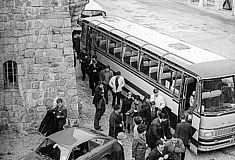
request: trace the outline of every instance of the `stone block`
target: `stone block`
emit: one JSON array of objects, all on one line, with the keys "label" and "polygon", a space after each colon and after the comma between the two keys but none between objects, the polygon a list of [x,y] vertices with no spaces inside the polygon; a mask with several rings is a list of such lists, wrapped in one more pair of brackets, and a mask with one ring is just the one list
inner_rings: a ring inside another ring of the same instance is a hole
[{"label": "stone block", "polygon": [[26,24],[27,23],[18,21],[17,23],[16,21],[16,29],[21,30],[27,29],[26,28]]},{"label": "stone block", "polygon": [[[50,48],[56,48],[56,43],[51,42],[47,42],[45,45],[45,48],[49,49]],[[50,40],[49,39],[49,41],[50,41]]]},{"label": "stone block", "polygon": [[[11,38],[12,40],[11,40],[14,44],[18,42],[19,43],[26,43],[26,37],[19,37],[18,39],[16,38]],[[13,39],[14,39],[15,40],[13,40]],[[17,40],[18,40],[18,41],[17,42]],[[14,41],[16,42],[13,42]]]},{"label": "stone block", "polygon": [[26,49],[25,52],[25,56],[26,58],[30,58],[34,57],[35,53],[35,50],[33,49]]},{"label": "stone block", "polygon": [[40,19],[61,19],[70,18],[70,16],[69,12],[50,12],[52,13],[38,15],[37,18]]},{"label": "stone block", "polygon": [[63,42],[63,37],[60,35],[53,35],[53,42],[59,43]]},{"label": "stone block", "polygon": [[43,28],[39,30],[39,34],[42,35],[48,35],[49,34],[49,30],[45,28]]},{"label": "stone block", "polygon": [[68,95],[71,96],[77,95],[77,89],[69,89],[67,92]]},{"label": "stone block", "polygon": [[31,43],[35,43],[38,42],[38,38],[40,37],[33,35],[31,36],[27,36],[27,42]]},{"label": "stone block", "polygon": [[67,57],[66,55],[64,62],[73,62],[74,60],[74,55],[68,55]]},{"label": "stone block", "polygon": [[67,27],[69,28],[62,28],[61,30],[61,34],[72,34],[72,32],[71,27]]},{"label": "stone block", "polygon": [[57,86],[65,86],[66,84],[66,80],[65,79],[61,79],[57,81]]},{"label": "stone block", "polygon": [[22,122],[24,123],[28,123],[31,122],[31,118],[30,118],[29,114],[25,114],[22,118]]},{"label": "stone block", "polygon": [[25,36],[25,31],[19,30],[13,30],[12,36],[15,37],[20,37]]},{"label": "stone block", "polygon": [[51,22],[51,27],[60,28],[62,28],[63,24],[63,21],[60,19],[52,19]]},{"label": "stone block", "polygon": [[38,57],[43,57],[44,51],[44,49],[36,49],[35,52],[35,56]]},{"label": "stone block", "polygon": [[71,18],[67,18],[63,20],[64,26],[65,28],[70,27],[71,27]]},{"label": "stone block", "polygon": [[72,35],[70,34],[64,34],[63,37],[64,41],[72,41]]},{"label": "stone block", "polygon": [[43,21],[41,20],[36,20],[32,22],[32,28],[35,29],[41,29],[43,26]]},{"label": "stone block", "polygon": [[4,45],[4,51],[7,52],[13,52],[14,50],[14,45]]},{"label": "stone block", "polygon": [[71,47],[67,47],[65,48],[64,49],[64,55],[69,55],[73,54],[73,48]]},{"label": "stone block", "polygon": [[42,97],[42,93],[41,93],[38,91],[34,92],[32,92],[32,99],[35,100],[40,99]]},{"label": "stone block", "polygon": [[21,14],[14,14],[13,17],[14,21],[25,21],[26,20],[26,16]]},{"label": "stone block", "polygon": [[40,85],[40,82],[38,81],[34,82],[32,82],[32,89],[39,89]]},{"label": "stone block", "polygon": [[0,22],[9,22],[10,19],[9,18],[7,15],[0,15]]},{"label": "stone block", "polygon": [[40,0],[32,0],[31,3],[31,7],[42,7],[43,5],[42,1]]},{"label": "stone block", "polygon": [[46,98],[44,104],[45,102],[45,106],[53,106],[53,101],[55,101],[51,98]]},{"label": "stone block", "polygon": [[9,0],[5,1],[5,6],[8,8],[14,8],[15,6],[15,1],[13,0]]},{"label": "stone block", "polygon": [[37,112],[46,112],[47,110],[47,108],[45,106],[41,105],[39,106],[37,106]]}]

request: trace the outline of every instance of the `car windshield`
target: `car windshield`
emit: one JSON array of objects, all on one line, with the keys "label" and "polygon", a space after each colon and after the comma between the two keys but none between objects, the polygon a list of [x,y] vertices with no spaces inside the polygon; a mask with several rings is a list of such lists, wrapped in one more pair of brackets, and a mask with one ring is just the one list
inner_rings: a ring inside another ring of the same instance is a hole
[{"label": "car windshield", "polygon": [[60,145],[53,141],[47,138],[47,139],[44,140],[41,144],[36,150],[36,153],[43,157],[47,157],[47,159],[49,158],[55,160],[66,160],[66,158],[69,152],[69,149]]},{"label": "car windshield", "polygon": [[235,80],[235,76],[231,77],[222,78],[207,80],[203,81],[202,94],[202,113],[209,114],[219,114],[221,113],[235,111],[235,97],[234,88]]}]

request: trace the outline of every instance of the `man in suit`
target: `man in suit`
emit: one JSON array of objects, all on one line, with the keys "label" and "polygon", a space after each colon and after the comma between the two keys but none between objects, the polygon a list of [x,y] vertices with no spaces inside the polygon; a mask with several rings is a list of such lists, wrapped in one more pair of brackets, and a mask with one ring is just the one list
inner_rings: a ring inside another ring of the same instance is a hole
[{"label": "man in suit", "polygon": [[112,93],[113,97],[112,105],[113,107],[116,103],[116,97],[117,99],[117,104],[119,104],[120,106],[121,93],[123,86],[124,88],[125,83],[124,79],[121,75],[121,72],[119,71],[117,71],[116,76],[114,76],[110,79],[109,84],[112,89]]},{"label": "man in suit", "polygon": [[[185,148],[188,147],[189,149],[189,145],[192,134],[192,129],[190,123],[186,122],[186,118],[184,114],[182,114],[180,118],[181,118],[181,122],[177,124],[175,133],[178,138],[179,138],[183,141]],[[182,152],[181,155],[181,160],[184,160],[185,158],[185,152]]]},{"label": "man in suit", "polygon": [[111,136],[115,138],[117,138],[118,133],[123,131],[122,118],[120,114],[121,108],[119,107],[121,106],[117,104],[113,106],[114,111],[111,114],[109,120],[109,136]]},{"label": "man in suit", "polygon": [[116,142],[112,145],[111,154],[111,159],[114,160],[125,160],[124,151],[124,149],[122,145],[124,140],[126,139],[126,134],[125,136],[124,132],[119,132],[117,136],[118,141]]}]

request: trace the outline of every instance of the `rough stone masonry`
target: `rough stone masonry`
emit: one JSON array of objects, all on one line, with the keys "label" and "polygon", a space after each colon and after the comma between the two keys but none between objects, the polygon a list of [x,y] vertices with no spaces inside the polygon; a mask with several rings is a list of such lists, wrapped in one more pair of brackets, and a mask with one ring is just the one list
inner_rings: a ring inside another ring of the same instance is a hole
[{"label": "rough stone masonry", "polygon": [[[79,98],[77,94],[75,69],[74,66],[74,60],[72,38],[72,32],[73,28],[70,24],[76,25],[75,23],[86,3],[86,0],[0,0],[0,131],[6,129],[11,129],[19,131],[27,131],[36,130],[45,114],[47,107],[55,105],[55,100],[59,97],[63,98],[68,111],[69,118],[78,118],[77,110]],[[13,87],[10,87],[12,82]]]}]

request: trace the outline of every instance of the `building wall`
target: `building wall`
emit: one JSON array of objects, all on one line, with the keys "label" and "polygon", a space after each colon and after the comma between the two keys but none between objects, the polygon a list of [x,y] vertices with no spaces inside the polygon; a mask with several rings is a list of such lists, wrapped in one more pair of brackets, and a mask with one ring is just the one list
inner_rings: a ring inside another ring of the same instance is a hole
[{"label": "building wall", "polygon": [[[55,106],[55,100],[59,97],[63,98],[68,111],[69,118],[77,118],[78,97],[77,93],[72,42],[72,31],[68,0],[0,0],[0,131],[4,129],[12,129],[20,131],[25,131],[36,130],[45,114],[48,106]],[[10,60],[17,62],[18,88],[14,89],[8,89],[4,88],[4,78],[3,63]],[[79,3],[83,1],[76,2],[76,0],[72,3]]]}]

